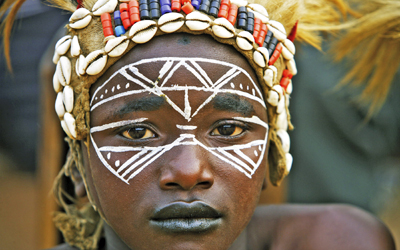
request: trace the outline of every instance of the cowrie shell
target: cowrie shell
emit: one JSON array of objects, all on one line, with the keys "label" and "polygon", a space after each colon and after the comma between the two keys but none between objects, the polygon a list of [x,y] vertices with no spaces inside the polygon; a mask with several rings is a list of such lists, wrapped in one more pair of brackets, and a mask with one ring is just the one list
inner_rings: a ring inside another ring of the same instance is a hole
[{"label": "cowrie shell", "polygon": [[280,99],[283,94],[283,88],[279,85],[274,85],[272,89],[276,91],[279,95],[279,97]]},{"label": "cowrie shell", "polygon": [[292,57],[292,59],[286,62],[287,69],[289,70],[289,71],[293,76],[297,74],[297,69],[296,64],[294,59]]},{"label": "cowrie shell", "polygon": [[72,112],[74,104],[74,92],[72,87],[70,86],[65,86],[65,87],[63,91],[63,99],[66,111],[68,112]]},{"label": "cowrie shell", "polygon": [[264,47],[260,47],[256,49],[253,54],[253,59],[256,64],[260,67],[264,68],[268,63],[269,59],[269,54],[268,50]]},{"label": "cowrie shell", "polygon": [[286,93],[288,93],[290,95],[292,93],[293,89],[293,85],[291,79],[290,82],[287,87],[286,89]]},{"label": "cowrie shell", "polygon": [[284,112],[283,112],[277,115],[277,118],[276,125],[278,129],[282,129],[286,131],[288,128],[288,123],[286,111]]},{"label": "cowrie shell", "polygon": [[70,132],[66,123],[65,120],[61,120],[61,126],[66,134],[70,137],[70,138],[75,139],[71,134],[71,132]]},{"label": "cowrie shell", "polygon": [[293,59],[294,55],[284,46],[282,46],[282,54],[284,58],[284,59],[289,60]]},{"label": "cowrie shell", "polygon": [[188,28],[193,31],[199,31],[207,29],[209,26],[210,28],[211,19],[206,15],[200,12],[196,11],[195,11],[193,12],[192,12],[186,16],[186,21],[185,23]]},{"label": "cowrie shell", "polygon": [[259,13],[265,16],[265,17],[269,17],[269,15],[267,11],[264,6],[263,6],[259,4],[254,4],[254,3],[252,4],[248,4],[250,5],[246,6],[254,11]]},{"label": "cowrie shell", "polygon": [[218,18],[216,19],[215,19],[212,26],[212,30],[215,36],[222,38],[229,38],[233,37],[235,33],[235,29],[234,27],[227,19],[223,18]]},{"label": "cowrie shell", "polygon": [[151,20],[143,20],[136,23],[130,28],[129,35],[133,42],[140,44],[145,43],[152,39],[157,31],[157,29],[156,22]]},{"label": "cowrie shell", "polygon": [[275,66],[271,65],[272,66],[268,66],[270,67],[268,68],[272,70],[274,74],[273,75],[273,82],[276,82],[277,80],[277,76],[278,72],[277,74],[277,68]]},{"label": "cowrie shell", "polygon": [[278,41],[283,42],[286,40],[286,35],[277,29],[273,27],[270,25],[268,25],[268,29],[272,31],[274,35],[274,37],[276,37]]},{"label": "cowrie shell", "polygon": [[127,48],[129,44],[129,42],[128,38],[124,36],[120,36],[120,37],[115,38],[108,41],[105,47],[105,52],[111,57],[117,57],[123,54]]},{"label": "cowrie shell", "polygon": [[173,12],[162,15],[159,19],[158,22],[158,23],[160,30],[167,33],[171,33],[176,31],[182,27],[184,23],[184,17],[182,14],[174,12]]},{"label": "cowrie shell", "polygon": [[76,72],[78,76],[84,75],[85,74],[86,60],[85,58],[82,54],[77,58],[76,63]]},{"label": "cowrie shell", "polygon": [[81,53],[81,49],[79,43],[77,35],[76,37],[75,35],[72,39],[71,45],[71,49],[70,52],[72,57],[76,57],[80,55]]},{"label": "cowrie shell", "polygon": [[72,136],[73,139],[75,139],[77,135],[76,128],[76,122],[74,117],[69,113],[65,113],[64,116],[64,120],[68,129],[68,130]]},{"label": "cowrie shell", "polygon": [[55,49],[57,54],[59,55],[63,55],[69,50],[71,43],[71,36],[69,35],[67,35],[58,40],[58,42],[56,44]]},{"label": "cowrie shell", "polygon": [[273,70],[268,68],[268,69],[265,70],[263,78],[264,80],[266,85],[272,88],[273,84],[273,80],[274,74]]},{"label": "cowrie shell", "polygon": [[233,4],[234,4],[238,6],[239,7],[246,6],[248,5],[248,1],[244,0],[232,0],[230,1],[232,5]]},{"label": "cowrie shell", "polygon": [[110,13],[114,11],[118,3],[118,0],[98,0],[94,5],[92,9],[93,15],[99,16],[104,13],[108,12]]},{"label": "cowrie shell", "polygon": [[64,99],[62,91],[61,93],[60,91],[57,95],[57,97],[55,103],[55,110],[58,116],[61,118],[64,116],[65,112],[64,104],[64,100],[62,99]]},{"label": "cowrie shell", "polygon": [[90,11],[84,8],[79,8],[72,14],[69,20],[69,26],[74,29],[80,29],[84,28],[89,24],[92,19],[92,16],[90,15]]},{"label": "cowrie shell", "polygon": [[286,35],[287,34],[285,29],[283,25],[279,22],[274,20],[270,20],[269,22],[269,26],[270,25],[276,29],[280,31],[284,34]]},{"label": "cowrie shell", "polygon": [[269,22],[269,20],[268,16],[265,15],[259,12],[248,7],[247,9],[248,11],[253,13],[255,18],[259,18],[262,22],[262,23],[266,23],[265,24]]},{"label": "cowrie shell", "polygon": [[58,79],[58,76],[56,71],[55,74],[53,76],[53,87],[56,93],[60,92],[61,91],[63,87]]},{"label": "cowrie shell", "polygon": [[279,94],[275,91],[274,90],[270,90],[268,93],[268,96],[267,101],[270,105],[274,106],[274,107],[278,105],[279,98]]},{"label": "cowrie shell", "polygon": [[92,52],[85,58],[85,66],[84,68],[87,74],[90,75],[95,75],[99,73],[105,68],[107,61],[107,55],[102,53],[104,52],[101,50],[97,50]]},{"label": "cowrie shell", "polygon": [[63,56],[61,56],[60,59],[57,64],[56,68],[56,72],[58,79],[61,84],[61,85],[65,86],[70,84],[71,74],[71,63],[67,57]]},{"label": "cowrie shell", "polygon": [[285,109],[285,102],[286,104],[285,99],[287,99],[282,97],[284,96],[281,96],[280,101],[279,99],[276,111],[277,114],[281,114]]},{"label": "cowrie shell", "polygon": [[53,57],[52,61],[53,61],[54,64],[57,64],[60,58],[60,56],[55,50]]},{"label": "cowrie shell", "polygon": [[295,47],[292,41],[288,39],[285,39],[283,42],[284,45],[294,56],[295,52]]},{"label": "cowrie shell", "polygon": [[290,153],[286,153],[285,155],[286,159],[286,171],[289,172],[290,172],[290,171],[292,167],[293,162],[293,158],[291,154]]},{"label": "cowrie shell", "polygon": [[285,130],[279,129],[276,133],[277,135],[280,139],[282,144],[282,148],[285,153],[288,153],[290,149],[290,138],[288,134]]},{"label": "cowrie shell", "polygon": [[253,49],[253,45],[255,42],[253,35],[250,32],[246,31],[242,31],[237,35],[236,39],[236,43],[239,48],[243,50],[249,50]]}]

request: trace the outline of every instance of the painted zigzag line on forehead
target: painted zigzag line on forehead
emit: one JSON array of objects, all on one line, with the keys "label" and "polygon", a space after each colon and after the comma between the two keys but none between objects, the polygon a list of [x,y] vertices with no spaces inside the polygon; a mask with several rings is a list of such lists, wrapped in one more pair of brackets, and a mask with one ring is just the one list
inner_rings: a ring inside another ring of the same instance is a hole
[{"label": "painted zigzag line on forehead", "polygon": [[[94,93],[91,100],[90,105],[92,105],[95,97],[99,91],[103,89],[105,85],[121,71],[133,66],[139,65],[145,63],[154,62],[165,61],[170,64],[173,64],[170,62],[177,61],[190,61],[193,65],[197,64],[196,65],[201,68],[196,62],[205,62],[218,64],[230,67],[235,68],[240,71],[247,76],[247,77],[251,82],[253,86],[256,90],[260,97],[263,98],[261,92],[256,84],[248,73],[248,72],[241,68],[236,65],[218,60],[202,58],[194,58],[166,57],[162,57],[164,58],[159,58],[143,59],[137,62],[127,65],[126,65],[115,72],[98,88],[97,89]],[[147,82],[154,84],[154,83],[143,75],[142,76],[141,78],[146,79]],[[199,71],[202,75],[206,74],[205,70]]]}]

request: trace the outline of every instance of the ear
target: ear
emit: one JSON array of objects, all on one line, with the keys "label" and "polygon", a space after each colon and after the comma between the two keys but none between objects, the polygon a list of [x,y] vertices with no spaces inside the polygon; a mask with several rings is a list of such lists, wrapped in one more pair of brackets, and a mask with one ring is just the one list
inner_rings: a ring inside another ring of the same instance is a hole
[{"label": "ear", "polygon": [[72,179],[71,177],[74,186],[74,190],[76,195],[78,198],[82,198],[87,196],[86,190],[83,179],[80,173],[76,167],[74,166],[72,170]]}]

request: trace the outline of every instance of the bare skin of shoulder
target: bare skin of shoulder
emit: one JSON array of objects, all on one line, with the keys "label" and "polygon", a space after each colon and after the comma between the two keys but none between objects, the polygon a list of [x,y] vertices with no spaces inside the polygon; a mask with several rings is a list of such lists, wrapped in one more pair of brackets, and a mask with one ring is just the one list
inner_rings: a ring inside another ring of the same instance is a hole
[{"label": "bare skin of shoulder", "polygon": [[394,240],[386,227],[377,219],[368,213],[360,209],[346,205],[274,205],[270,206],[261,206],[257,208],[245,232],[247,249],[256,250],[260,249],[279,250],[317,250],[321,249],[328,250],[332,249],[351,250],[396,250]]}]

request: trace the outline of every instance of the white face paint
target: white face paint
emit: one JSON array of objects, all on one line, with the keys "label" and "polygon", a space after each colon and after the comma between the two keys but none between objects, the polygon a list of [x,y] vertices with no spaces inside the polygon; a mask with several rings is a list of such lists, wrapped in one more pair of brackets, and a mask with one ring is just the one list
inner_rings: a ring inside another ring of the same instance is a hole
[{"label": "white face paint", "polygon": [[[221,147],[208,147],[194,136],[197,126],[189,123],[199,112],[219,94],[224,93],[230,93],[257,102],[265,108],[265,104],[260,90],[247,72],[238,66],[222,61],[200,58],[167,58],[145,59],[125,66],[118,70],[97,89],[93,95],[90,103],[92,111],[111,101],[137,94],[150,93],[164,98],[168,104],[186,120],[189,124],[176,124],[177,128],[181,130],[181,135],[170,144],[154,147],[146,146],[142,147],[126,146],[97,145],[93,134],[109,129],[121,127],[129,124],[131,125],[145,121],[147,118],[115,122],[91,128],[90,135],[93,146],[100,160],[108,170],[123,181],[127,183],[149,165],[174,147],[183,146],[199,146],[208,152],[231,165],[250,179],[260,165],[265,154],[268,134],[268,125],[257,116],[247,117],[233,117],[232,119],[263,127],[265,131],[263,138],[244,144]],[[222,72],[218,79],[212,80],[201,66],[203,64],[215,64],[226,69],[226,73]],[[198,84],[193,84],[189,86],[174,85],[174,74],[178,71],[186,76],[194,77]],[[141,67],[153,67],[159,65],[157,80],[153,81],[139,72]],[[195,94],[199,91],[209,94],[202,102],[194,104],[190,102],[190,95]],[[167,94],[172,91],[182,93],[184,101],[179,103],[175,101]],[[125,80],[115,87],[109,84],[110,80],[118,76]],[[241,73],[247,78],[245,83],[234,81]],[[126,159],[127,153],[131,156],[125,161],[120,159]]]}]

